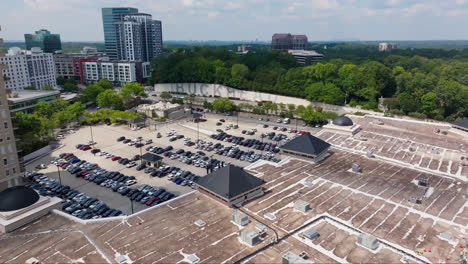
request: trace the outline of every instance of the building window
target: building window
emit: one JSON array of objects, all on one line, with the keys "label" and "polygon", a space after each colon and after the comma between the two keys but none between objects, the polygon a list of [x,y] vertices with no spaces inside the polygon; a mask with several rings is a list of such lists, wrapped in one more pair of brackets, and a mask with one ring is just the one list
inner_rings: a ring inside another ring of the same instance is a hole
[{"label": "building window", "polygon": [[4,122],[4,128],[8,128],[8,123],[6,122]]},{"label": "building window", "polygon": [[7,165],[8,163],[7,159],[5,157],[3,160],[4,165]]}]

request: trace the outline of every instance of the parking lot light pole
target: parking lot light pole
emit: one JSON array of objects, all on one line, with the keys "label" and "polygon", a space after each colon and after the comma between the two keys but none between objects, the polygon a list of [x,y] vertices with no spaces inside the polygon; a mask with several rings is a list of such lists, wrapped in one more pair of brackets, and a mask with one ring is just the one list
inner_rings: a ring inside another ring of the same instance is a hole
[{"label": "parking lot light pole", "polygon": [[91,141],[94,142],[93,137],[92,127],[90,124],[90,131],[91,137]]},{"label": "parking lot light pole", "polygon": [[132,214],[134,214],[134,210],[133,201],[134,200],[130,199],[131,203],[131,210]]},{"label": "parking lot light pole", "polygon": [[199,142],[199,120],[197,123],[197,139]]},{"label": "parking lot light pole", "polygon": [[61,186],[62,184],[60,171],[60,168],[58,164],[57,166],[58,174],[59,178],[59,182]]}]

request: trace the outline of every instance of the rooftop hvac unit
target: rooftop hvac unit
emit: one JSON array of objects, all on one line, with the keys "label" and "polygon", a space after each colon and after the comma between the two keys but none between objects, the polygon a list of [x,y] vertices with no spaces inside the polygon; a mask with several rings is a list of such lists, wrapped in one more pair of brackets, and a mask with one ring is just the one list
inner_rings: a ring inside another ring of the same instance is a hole
[{"label": "rooftop hvac unit", "polygon": [[296,200],[294,203],[294,209],[295,209],[301,212],[306,213],[311,210],[310,205],[308,202],[301,200]]},{"label": "rooftop hvac unit", "polygon": [[429,187],[428,178],[421,178],[419,179],[418,180],[418,185],[421,186],[425,187]]},{"label": "rooftop hvac unit", "polygon": [[232,222],[233,222],[238,225],[243,226],[244,226],[248,225],[249,221],[249,220],[248,216],[244,213],[238,210],[236,210],[232,215]]},{"label": "rooftop hvac unit", "polygon": [[378,248],[379,244],[377,239],[373,236],[369,234],[365,234],[363,233],[359,235],[358,239],[358,243],[363,246],[371,250],[374,250]]},{"label": "rooftop hvac unit", "polygon": [[259,235],[258,233],[252,230],[245,228],[247,229],[242,230],[240,235],[241,241],[251,246],[254,246],[260,242]]},{"label": "rooftop hvac unit", "polygon": [[319,237],[321,235],[313,228],[311,228],[307,230],[302,233],[304,236],[305,237],[311,240],[313,240]]},{"label": "rooftop hvac unit", "polygon": [[295,254],[289,251],[282,256],[282,264],[311,264],[312,262],[308,260],[306,260]]},{"label": "rooftop hvac unit", "polygon": [[361,171],[361,168],[359,164],[357,163],[353,163],[352,166],[352,171],[358,173],[362,172]]}]

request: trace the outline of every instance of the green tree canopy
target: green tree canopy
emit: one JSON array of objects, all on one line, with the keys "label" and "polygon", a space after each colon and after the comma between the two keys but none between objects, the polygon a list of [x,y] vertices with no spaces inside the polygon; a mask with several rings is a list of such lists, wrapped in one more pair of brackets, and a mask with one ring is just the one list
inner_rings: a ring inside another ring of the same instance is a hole
[{"label": "green tree canopy", "polygon": [[226,112],[230,111],[234,109],[234,103],[227,98],[226,98],[223,97],[215,99],[212,103],[214,111],[215,110],[219,112]]},{"label": "green tree canopy", "polygon": [[103,107],[112,108],[116,110],[123,110],[124,106],[122,97],[118,94],[114,93],[114,91],[112,90],[104,90],[106,91],[100,93],[97,97],[96,100],[98,104],[99,107]]}]

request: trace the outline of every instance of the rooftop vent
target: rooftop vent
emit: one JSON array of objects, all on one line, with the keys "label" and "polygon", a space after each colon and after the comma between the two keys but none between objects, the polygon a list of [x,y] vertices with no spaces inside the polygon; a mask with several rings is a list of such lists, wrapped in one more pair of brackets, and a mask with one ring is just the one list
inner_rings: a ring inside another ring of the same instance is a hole
[{"label": "rooftop vent", "polygon": [[361,168],[359,164],[357,163],[353,163],[352,166],[352,168],[351,168],[353,172],[358,173],[362,172],[361,171]]},{"label": "rooftop vent", "polygon": [[196,225],[200,227],[204,226],[206,223],[202,220],[198,219],[200,220],[197,220],[193,223]]}]

